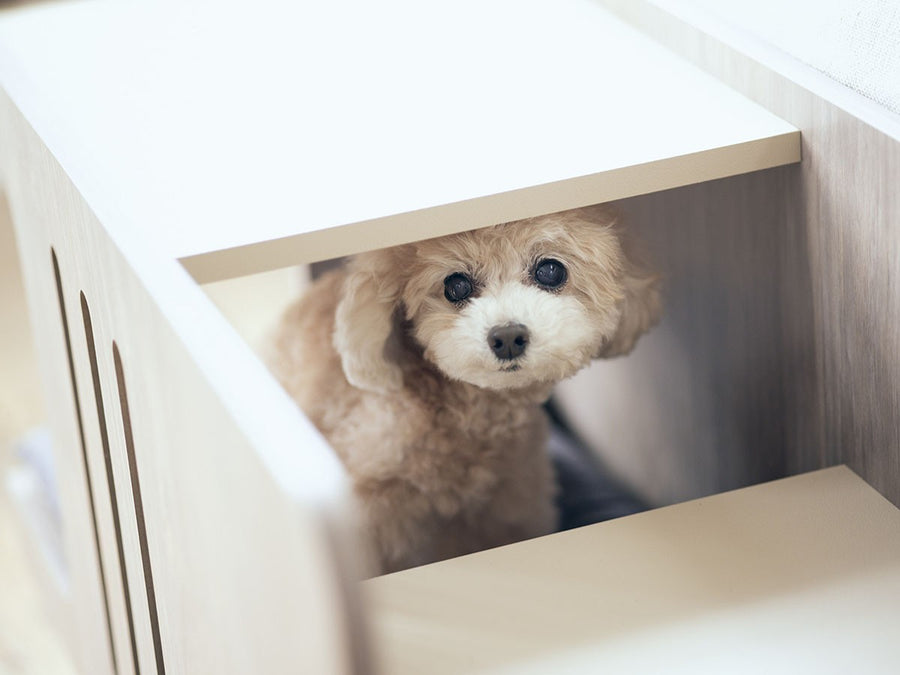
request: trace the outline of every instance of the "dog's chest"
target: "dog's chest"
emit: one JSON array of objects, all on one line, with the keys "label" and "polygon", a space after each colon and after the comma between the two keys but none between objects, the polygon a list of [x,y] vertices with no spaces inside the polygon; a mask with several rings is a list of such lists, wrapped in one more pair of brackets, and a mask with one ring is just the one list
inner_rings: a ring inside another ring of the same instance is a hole
[{"label": "dog's chest", "polygon": [[441,391],[438,397],[407,390],[396,396],[360,395],[344,406],[331,409],[331,416],[321,428],[345,463],[363,507],[367,530],[387,568],[397,569],[545,533],[552,525],[552,477],[545,450],[546,417],[535,399],[519,399],[463,389],[456,392]]},{"label": "dog's chest", "polygon": [[533,405],[511,406],[497,400],[471,400],[460,406],[449,405],[438,407],[421,406],[414,414],[416,431],[406,438],[399,454],[394,478],[406,482],[428,498],[437,512],[444,516],[450,516],[467,509],[477,509],[489,501],[505,482],[513,480],[531,464],[541,461],[545,439],[545,424],[542,410]]}]

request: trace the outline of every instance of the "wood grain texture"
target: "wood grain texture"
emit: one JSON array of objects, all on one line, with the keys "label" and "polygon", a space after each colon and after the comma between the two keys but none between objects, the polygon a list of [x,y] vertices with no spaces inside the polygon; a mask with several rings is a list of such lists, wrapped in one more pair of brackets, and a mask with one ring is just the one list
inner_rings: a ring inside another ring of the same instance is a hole
[{"label": "wood grain texture", "polygon": [[830,469],[552,535],[370,580],[363,587],[371,602],[384,672],[396,675],[490,673],[543,675],[553,673],[809,673],[836,672],[895,673],[899,650],[895,637],[900,627],[900,512],[844,466]]},{"label": "wood grain texture", "polygon": [[789,336],[792,319],[811,326],[811,315],[786,317],[787,307],[808,307],[808,270],[791,262],[803,243],[789,227],[790,192],[797,187],[797,168],[783,168],[641,197],[619,203],[634,236],[639,239],[662,278],[665,312],[662,320],[629,357],[597,362],[556,389],[568,419],[601,455],[611,471],[638,488],[652,503],[665,504],[780,477],[786,470],[783,451],[792,421],[803,417],[791,409],[802,404],[794,386],[814,365],[801,336]]},{"label": "wood grain texture", "polygon": [[[8,98],[0,96],[0,135],[4,140],[3,177],[20,244],[26,290],[33,315],[59,475],[71,591],[64,606],[79,669],[87,673],[165,673],[312,672],[364,672],[362,635],[349,578],[352,555],[343,540],[347,518],[343,476],[330,450],[175,260],[160,259],[140,238],[112,237]],[[79,397],[111,618],[116,672],[105,627],[101,587],[50,249],[57,251]],[[80,301],[82,293],[90,307],[92,340],[96,348],[96,378],[92,368]],[[118,344],[120,380],[127,384],[128,416],[123,418],[112,343]],[[104,461],[104,425],[109,447],[109,472]],[[97,385],[102,393],[101,412],[95,408]],[[132,621],[123,590],[126,575]],[[140,479],[140,500],[130,476]],[[152,565],[153,606],[147,568]]]},{"label": "wood grain texture", "polygon": [[[44,244],[38,254],[37,269],[25,263],[22,268],[38,358],[37,362],[45,403],[45,410],[54,441],[54,460],[58,478],[59,500],[66,513],[64,537],[70,592],[56,599],[55,610],[60,625],[64,627],[63,637],[74,656],[78,668],[87,672],[113,673],[97,556],[92,542],[94,535],[80,446],[79,422],[75,412],[63,324],[59,318],[59,308],[49,247]],[[16,229],[20,262],[31,251],[34,234],[22,229],[22,221],[28,218],[15,198],[17,176],[12,167],[24,160],[24,148],[13,132],[13,112],[7,98],[0,100],[0,127],[4,144],[2,160],[3,191],[10,206],[10,218]],[[43,308],[35,313],[35,307]]]},{"label": "wood grain texture", "polygon": [[[771,477],[845,462],[895,503],[900,503],[900,234],[900,125],[895,117],[793,62],[786,62],[765,45],[744,41],[712,21],[703,25],[710,35],[648,3],[607,2],[615,10],[682,55],[802,130],[803,164],[627,201],[623,205],[656,252],[668,286],[667,314],[661,327],[627,361],[600,366],[562,396],[596,421],[582,430],[608,453],[609,461],[661,504]],[[612,383],[622,391],[611,410],[603,409]],[[596,395],[597,407],[584,403]]]},{"label": "wood grain texture", "polygon": [[[341,0],[325,3],[244,2],[184,0],[126,6],[115,0],[16,9],[0,15],[0,81],[98,213],[126,215],[109,225],[154,232],[156,244],[165,256],[180,259],[199,282],[206,282],[403,243],[797,161],[797,130],[667,52],[590,0],[557,0],[551,4],[516,0],[438,2]],[[627,55],[629,68],[605,67]],[[234,35],[242,35],[242,48],[235,50]]]}]

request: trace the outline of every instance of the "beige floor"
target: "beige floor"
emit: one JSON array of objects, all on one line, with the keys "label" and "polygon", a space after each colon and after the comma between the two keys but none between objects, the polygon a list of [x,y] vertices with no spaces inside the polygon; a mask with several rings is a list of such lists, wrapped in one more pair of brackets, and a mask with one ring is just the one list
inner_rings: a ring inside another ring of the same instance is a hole
[{"label": "beige floor", "polygon": [[23,541],[21,529],[15,519],[8,499],[5,493],[0,498],[0,675],[73,675],[75,671],[61,638],[55,631],[50,617],[45,614],[37,579]]}]

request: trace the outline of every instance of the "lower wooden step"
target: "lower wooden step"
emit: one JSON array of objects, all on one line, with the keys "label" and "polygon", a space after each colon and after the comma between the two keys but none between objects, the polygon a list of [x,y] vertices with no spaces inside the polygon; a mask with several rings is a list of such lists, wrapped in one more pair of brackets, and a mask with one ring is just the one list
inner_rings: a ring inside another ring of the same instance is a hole
[{"label": "lower wooden step", "polygon": [[900,642],[900,511],[845,467],[834,467],[369,580],[362,585],[372,610],[375,641],[385,673],[773,672],[896,672]]}]

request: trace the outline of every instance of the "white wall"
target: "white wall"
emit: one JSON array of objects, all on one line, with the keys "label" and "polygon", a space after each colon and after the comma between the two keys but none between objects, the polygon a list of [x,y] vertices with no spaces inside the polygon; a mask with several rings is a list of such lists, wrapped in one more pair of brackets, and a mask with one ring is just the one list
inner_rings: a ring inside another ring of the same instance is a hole
[{"label": "white wall", "polygon": [[896,113],[900,113],[900,0],[688,0],[688,4],[696,5],[770,43],[783,51]]}]

